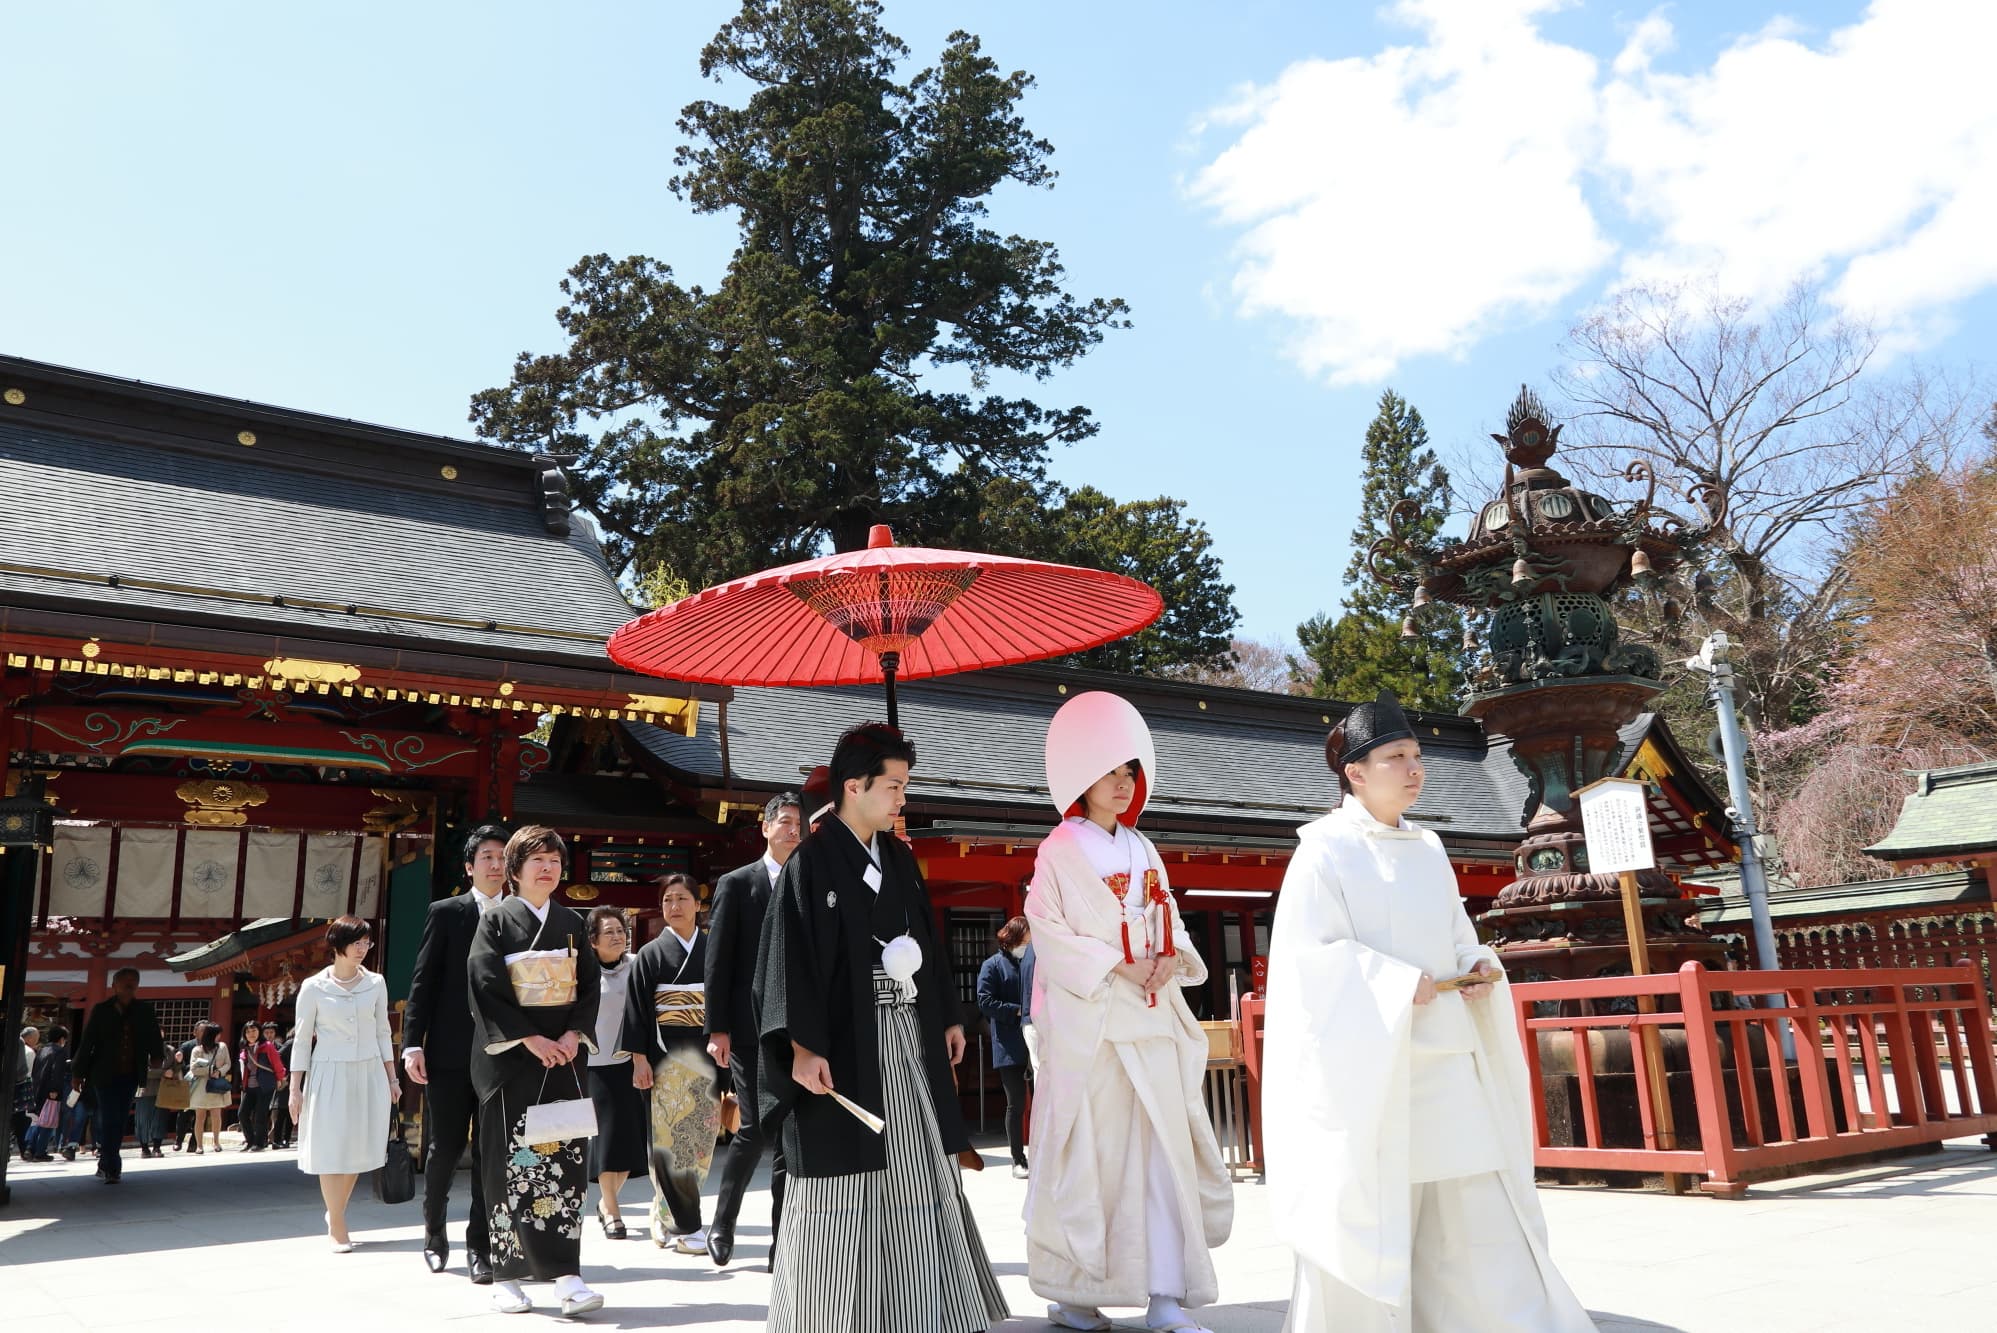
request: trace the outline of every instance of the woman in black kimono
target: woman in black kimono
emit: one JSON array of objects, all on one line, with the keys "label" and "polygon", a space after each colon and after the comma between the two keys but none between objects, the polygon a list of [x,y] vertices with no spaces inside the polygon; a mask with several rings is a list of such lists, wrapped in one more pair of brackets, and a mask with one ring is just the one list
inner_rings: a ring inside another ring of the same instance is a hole
[{"label": "woman in black kimono", "polygon": [[638,952],[627,991],[623,1032],[626,1049],[634,1056],[633,1083],[650,1093],[650,1167],[656,1193],[651,1232],[655,1245],[690,1254],[706,1254],[707,1240],[701,1218],[701,1187],[710,1166],[719,1129],[719,1100],[716,1065],[706,1049],[704,976],[707,934],[697,926],[698,903],[693,880],[676,872],[661,879],[660,903],[665,929]]},{"label": "woman in black kimono", "polygon": [[480,1102],[477,1131],[483,1142],[484,1197],[491,1212],[492,1307],[504,1313],[525,1312],[532,1304],[519,1285],[523,1279],[553,1280],[564,1317],[601,1308],[602,1297],[585,1286],[579,1275],[582,1214],[587,1188],[585,1138],[575,1137],[536,1142],[525,1135],[527,1112],[536,1105],[589,1099],[580,1049],[594,1050],[600,970],[581,915],[551,900],[566,868],[566,848],[553,829],[527,825],[514,834],[505,848],[509,896],[482,915],[469,955],[468,976],[475,1031],[471,1073]]},{"label": "woman in black kimono", "polygon": [[764,1079],[761,1099],[766,1121],[781,1120],[788,1184],[773,1272],[768,1328],[774,1333],[866,1330],[870,1333],[974,1333],[1006,1318],[1007,1310],[962,1191],[955,1153],[969,1147],[951,1072],[964,1053],[964,1032],[943,946],[914,856],[893,832],[914,757],[913,747],[893,728],[868,723],[841,736],[830,764],[835,811],[785,863],[765,920],[756,975]]}]

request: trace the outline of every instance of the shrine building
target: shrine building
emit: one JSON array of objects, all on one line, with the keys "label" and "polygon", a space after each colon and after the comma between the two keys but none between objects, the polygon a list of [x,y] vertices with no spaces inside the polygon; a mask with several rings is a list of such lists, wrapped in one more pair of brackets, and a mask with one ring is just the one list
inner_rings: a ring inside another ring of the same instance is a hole
[{"label": "shrine building", "polygon": [[[31,1021],[76,1021],[129,963],[177,1041],[200,1019],[284,1018],[297,981],[324,964],[324,921],[350,911],[377,924],[380,966],[403,995],[427,904],[460,889],[463,835],[487,820],[552,824],[575,852],[563,902],[651,913],[659,874],[685,869],[704,884],[759,853],[758,814],[770,794],[798,787],[845,727],[884,713],[879,689],[694,687],[624,672],[605,656],[607,636],[635,614],[553,458],[0,357],[0,478],[11,519],[0,531],[0,717],[8,795],[41,781],[57,820],[47,855],[9,860],[8,939],[30,941],[6,988]],[[1322,745],[1346,704],[1040,664],[904,684],[902,723],[919,751],[906,822],[948,933],[960,994],[967,998],[999,923],[1020,910],[1038,839],[1052,822],[1041,759],[1046,722],[1073,692],[1107,688],[1130,698],[1154,730],[1160,769],[1143,827],[1162,849],[1190,931],[1213,963],[1199,1012],[1221,1018],[1256,983],[1294,833],[1335,799]],[[1413,816],[1441,835],[1474,912],[1512,877],[1530,794],[1503,741],[1456,714],[1417,714],[1429,784]],[[1661,863],[1682,875],[1735,858],[1721,803],[1653,715],[1625,728],[1618,771],[1646,781]]]},{"label": "shrine building", "polygon": [[323,922],[348,911],[373,921],[383,945],[374,957],[402,993],[428,902],[460,885],[463,832],[488,819],[555,822],[574,840],[576,896],[640,905],[663,868],[691,866],[694,845],[718,832],[640,775],[552,770],[553,751],[532,737],[545,718],[566,731],[570,759],[587,766],[586,737],[626,719],[690,731],[697,697],[726,694],[629,674],[605,657],[606,637],[632,614],[557,466],[544,457],[0,357],[0,669],[0,721],[8,794],[38,774],[56,811],[52,842],[31,881],[12,891],[8,923],[33,921],[26,979],[9,985],[32,1021],[70,1020],[108,992],[109,973],[131,963],[176,1041],[201,1017],[230,1024],[280,1008],[298,979],[324,965]]}]

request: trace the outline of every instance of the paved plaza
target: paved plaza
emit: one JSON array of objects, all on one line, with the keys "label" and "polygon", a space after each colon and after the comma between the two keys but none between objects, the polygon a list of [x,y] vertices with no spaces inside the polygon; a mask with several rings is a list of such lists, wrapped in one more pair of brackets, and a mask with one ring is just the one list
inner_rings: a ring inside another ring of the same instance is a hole
[{"label": "paved plaza", "polygon": [[[350,1218],[360,1249],[342,1257],[327,1250],[315,1186],[296,1171],[291,1155],[229,1153],[128,1162],[121,1186],[100,1186],[87,1163],[9,1166],[15,1202],[0,1212],[0,1321],[7,1333],[176,1328],[337,1329],[358,1333],[442,1327],[536,1329],[549,1315],[491,1315],[458,1266],[453,1276],[430,1276],[421,1265],[418,1204],[383,1207],[362,1190]],[[1579,1188],[1542,1190],[1558,1261],[1604,1330],[1803,1331],[1894,1328],[1997,1329],[1997,1268],[1990,1256],[1997,1225],[1997,1157],[1972,1139],[1923,1157],[1756,1188],[1743,1203]],[[626,1242],[608,1242],[592,1220],[585,1235],[585,1273],[608,1305],[579,1323],[608,1328],[760,1329],[765,1315],[767,1194],[760,1190],[748,1201],[732,1267],[654,1249],[641,1225]],[[1223,1302],[1205,1315],[1219,1333],[1273,1333],[1281,1327],[1291,1267],[1270,1229],[1265,1189],[1247,1180],[1237,1186],[1235,1236],[1218,1254]],[[1005,1328],[1047,1328],[1026,1281],[1020,1211],[1025,1187],[1004,1169],[1003,1150],[986,1149],[992,1168],[966,1178],[968,1190],[1015,1317]],[[627,1216],[638,1217],[649,1187],[628,1186]],[[528,1287],[537,1300],[550,1305],[548,1286]]]}]

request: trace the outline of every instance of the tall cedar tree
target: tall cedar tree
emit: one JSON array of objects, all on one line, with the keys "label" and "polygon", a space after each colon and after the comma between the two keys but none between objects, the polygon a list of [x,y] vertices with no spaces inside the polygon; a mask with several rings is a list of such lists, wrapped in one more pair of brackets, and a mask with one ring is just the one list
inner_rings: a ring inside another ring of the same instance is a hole
[{"label": "tall cedar tree", "polygon": [[[1376,578],[1366,559],[1373,542],[1389,535],[1389,512],[1403,499],[1414,501],[1420,512],[1406,529],[1423,544],[1434,545],[1449,512],[1451,491],[1448,473],[1438,462],[1419,411],[1390,389],[1382,394],[1378,413],[1367,429],[1362,453],[1363,489],[1359,519],[1351,538],[1354,548],[1344,573],[1348,591],[1337,619],[1321,614],[1298,626],[1299,645],[1316,674],[1310,690],[1319,697],[1369,701],[1383,688],[1392,690],[1407,706],[1453,712],[1462,682],[1462,618],[1451,608],[1434,603],[1416,620],[1416,637],[1403,639],[1402,626],[1417,587],[1411,562],[1391,556],[1379,561],[1385,579]],[[1310,669],[1299,662],[1298,678],[1307,679]]]},{"label": "tall cedar tree", "polygon": [[1078,665],[1149,675],[1222,672],[1234,666],[1232,631],[1239,617],[1204,523],[1186,516],[1184,502],[1167,497],[1121,503],[1094,487],[1064,488],[997,477],[973,492],[955,477],[939,496],[938,516],[952,524],[942,533],[943,542],[1122,573],[1152,585],[1165,600],[1161,619],[1139,633],[1072,657]]},{"label": "tall cedar tree", "polygon": [[[985,392],[994,374],[1048,376],[1097,345],[1106,329],[1129,327],[1122,300],[1072,298],[1054,246],[985,227],[986,197],[1004,183],[1051,188],[1050,145],[1028,132],[1016,108],[1033,81],[1026,73],[1002,74],[969,33],[953,32],[938,64],[901,84],[895,74],[909,48],[881,27],[875,0],[748,0],[700,54],[703,76],[739,78],[753,89],[742,107],[698,100],[682,111],[673,190],[699,213],[735,213],[740,242],[716,291],[680,285],[669,266],[644,257],[587,256],[562,281],[565,352],[517,357],[511,384],[475,395],[471,416],[482,436],[569,457],[578,500],[600,517],[615,565],[670,568],[698,586],[865,541],[871,524],[892,523],[902,544],[936,543],[946,534],[1008,553],[1035,554],[985,542],[977,499],[992,481],[1011,481],[1058,504],[1065,496],[1044,477],[1051,446],[1089,439],[1099,428],[1088,411]],[[968,381],[972,394],[927,386],[932,368]],[[1199,658],[1211,632],[1165,656]]]}]

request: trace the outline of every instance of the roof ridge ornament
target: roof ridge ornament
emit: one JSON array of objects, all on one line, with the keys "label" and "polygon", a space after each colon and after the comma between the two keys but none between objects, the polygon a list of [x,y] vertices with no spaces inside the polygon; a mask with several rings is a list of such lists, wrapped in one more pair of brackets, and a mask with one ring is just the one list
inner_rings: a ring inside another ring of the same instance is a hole
[{"label": "roof ridge ornament", "polygon": [[563,459],[550,454],[536,453],[533,460],[540,469],[539,484],[545,523],[549,532],[566,538],[571,532],[570,510],[573,506],[573,497],[569,481],[562,467]]}]

